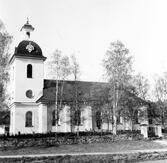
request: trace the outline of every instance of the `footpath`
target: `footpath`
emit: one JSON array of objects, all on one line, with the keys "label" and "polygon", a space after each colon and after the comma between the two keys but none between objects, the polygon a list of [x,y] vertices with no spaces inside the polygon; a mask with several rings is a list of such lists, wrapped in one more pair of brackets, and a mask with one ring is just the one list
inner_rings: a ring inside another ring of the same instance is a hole
[{"label": "footpath", "polygon": [[[78,160],[81,162],[93,162],[100,162],[100,160],[107,161],[105,162],[112,161],[116,162],[118,161],[120,162],[121,160],[125,162],[127,161],[128,162],[132,161],[133,162],[138,162],[150,160],[163,160],[167,159],[167,148],[162,148],[164,149],[159,149],[139,150],[132,150],[117,152],[102,152],[82,153],[69,153],[49,154],[36,154],[16,155],[6,155],[0,156],[0,162],[6,162],[4,163],[11,162],[15,162],[19,161],[26,162],[35,162],[43,160],[47,160],[49,163],[50,161],[49,160],[57,160],[59,163],[61,159],[62,162],[72,161],[70,162],[78,162]],[[167,141],[165,140],[155,140],[154,142],[162,144],[167,145]]]},{"label": "footpath", "polygon": [[8,155],[0,156],[0,158],[15,158],[30,157],[46,157],[67,156],[67,155],[74,156],[83,156],[88,155],[86,156],[97,155],[121,155],[130,154],[145,153],[157,153],[166,152],[167,154],[167,148],[163,148],[165,149],[157,149],[141,150],[132,150],[121,152],[123,151],[119,152],[102,152],[82,153],[76,152],[78,153],[66,153],[50,154],[33,154],[17,155]]}]

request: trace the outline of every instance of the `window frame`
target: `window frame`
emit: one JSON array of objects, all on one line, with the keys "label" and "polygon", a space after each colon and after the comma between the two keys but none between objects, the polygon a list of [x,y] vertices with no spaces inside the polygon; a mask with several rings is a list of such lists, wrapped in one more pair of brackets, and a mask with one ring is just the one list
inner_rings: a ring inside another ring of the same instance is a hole
[{"label": "window frame", "polygon": [[[60,116],[58,112],[58,117],[57,117],[56,113],[57,115],[56,110],[53,110],[52,113],[52,126],[56,126],[56,125],[60,126]],[[58,119],[57,120],[57,118],[58,118]]]},{"label": "window frame", "polygon": [[55,116],[56,112],[54,109],[52,112],[52,126],[56,126],[56,114]]},{"label": "window frame", "polygon": [[101,111],[96,111],[95,116],[95,120],[96,126],[98,130],[102,129],[102,115]]},{"label": "window frame", "polygon": [[27,67],[27,78],[29,79],[33,78],[33,68],[32,64],[28,64]]},{"label": "window frame", "polygon": [[33,112],[31,111],[27,111],[25,114],[25,127],[33,127]]},{"label": "window frame", "polygon": [[81,126],[82,124],[82,113],[80,109],[79,109],[75,111],[74,114],[74,125],[77,126]]}]

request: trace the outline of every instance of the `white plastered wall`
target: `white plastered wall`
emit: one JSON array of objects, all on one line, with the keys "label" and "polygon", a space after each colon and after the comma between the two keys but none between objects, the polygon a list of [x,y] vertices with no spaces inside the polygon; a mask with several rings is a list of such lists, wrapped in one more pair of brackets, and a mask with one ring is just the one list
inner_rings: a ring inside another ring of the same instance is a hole
[{"label": "white plastered wall", "polygon": [[3,134],[5,134],[5,125],[0,125],[0,135]]},{"label": "white plastered wall", "polygon": [[[52,130],[50,131],[55,132],[69,132],[71,131],[70,118],[70,107],[66,105],[61,109],[61,110],[59,114],[60,120],[58,125],[54,126],[52,126]],[[52,105],[51,108],[52,112],[53,111],[53,110],[55,106],[56,105]],[[50,112],[51,115],[53,113],[51,112]],[[51,122],[52,124],[52,120],[51,118]]]},{"label": "white plastered wall", "polygon": [[[11,108],[11,116],[12,114],[11,119],[10,130],[10,134],[15,134],[13,135],[20,133],[18,132],[23,133],[36,133],[38,132],[39,124],[38,109],[38,105],[28,104],[29,105],[25,104],[14,104]],[[25,118],[26,112],[27,112],[30,111],[32,112],[32,127],[25,127]]]},{"label": "white plastered wall", "polygon": [[[82,107],[81,110],[81,125],[79,127],[79,131],[91,131],[92,129],[92,108],[90,106],[86,106],[86,105]],[[79,126],[75,126],[74,129],[74,131],[77,131],[77,127]]]},{"label": "white plastered wall", "polygon": [[[62,110],[61,110],[59,114],[60,118],[60,122],[59,125],[53,126],[52,125],[52,112],[55,107],[54,103],[53,105],[49,106],[48,109],[48,126],[50,127],[47,127],[52,129],[49,131],[56,132],[71,132],[71,124],[70,107],[66,105],[65,105]],[[88,131],[92,130],[92,110],[90,106],[84,106],[81,110],[81,125],[79,127],[79,131]],[[74,131],[77,131],[77,126],[74,126]]]},{"label": "white plastered wall", "polygon": [[[9,90],[11,97],[11,105],[10,110],[11,110],[10,114],[11,118],[10,129],[10,134],[18,134],[18,132],[23,133],[31,133],[35,132],[35,133],[39,132],[39,114],[45,110],[43,110],[39,111],[39,107],[36,103],[37,100],[41,97],[43,93],[44,75],[44,61],[39,59],[23,58],[14,57],[14,58],[10,64],[10,81]],[[31,127],[25,127],[25,115],[27,111],[32,111],[33,115],[33,126]],[[32,78],[27,78],[27,67],[28,63],[32,65]],[[25,95],[27,90],[32,90],[33,92],[33,98],[29,98]],[[41,129],[41,132],[43,132],[43,129]],[[47,112],[46,115],[47,117]]]},{"label": "white plastered wall", "polygon": [[[42,95],[43,91],[44,67],[43,60],[32,59],[22,58],[15,58],[13,66],[14,68],[14,73],[13,71],[14,76],[14,80],[12,88],[14,88],[14,97],[13,101],[18,102],[36,102]],[[27,65],[30,64],[32,65],[32,78],[27,78]],[[27,98],[25,92],[30,89],[34,92],[33,93],[34,97],[31,99],[32,98]]]},{"label": "white plastered wall", "polygon": [[41,133],[47,133],[48,131],[48,127],[47,122],[48,124],[47,116],[48,112],[47,114],[48,108],[47,110],[47,105],[41,103],[38,108],[38,118],[39,122],[38,120],[39,123],[38,128],[38,132]]}]

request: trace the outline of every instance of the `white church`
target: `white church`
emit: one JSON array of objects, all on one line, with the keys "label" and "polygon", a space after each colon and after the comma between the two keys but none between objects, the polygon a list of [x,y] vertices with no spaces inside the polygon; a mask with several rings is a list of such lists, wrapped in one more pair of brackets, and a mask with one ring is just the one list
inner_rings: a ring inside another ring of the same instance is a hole
[{"label": "white church", "polygon": [[[69,132],[78,130],[76,125],[72,126],[71,124],[70,107],[69,102],[71,101],[74,82],[72,81],[65,81],[64,90],[64,98],[63,102],[62,107],[59,113],[59,119],[56,123],[55,95],[56,81],[52,80],[44,80],[44,63],[46,59],[39,45],[30,39],[30,35],[34,28],[27,22],[21,29],[27,37],[27,39],[21,41],[15,49],[14,53],[10,60],[10,66],[11,70],[10,79],[11,83],[10,92],[11,96],[10,115],[10,134],[14,134],[22,133],[20,134],[33,133],[62,132]],[[79,125],[79,131],[89,131],[102,129],[103,130],[112,130],[112,124],[108,125],[109,124],[103,122],[99,125],[97,121],[93,110],[87,101],[82,101],[81,110],[80,114],[76,114],[76,116],[82,116]],[[91,82],[79,82],[80,87],[81,91],[85,94],[90,94],[89,90],[93,83]],[[122,118],[120,118],[120,129],[130,129],[130,124],[124,122]],[[141,128],[139,122],[136,126],[137,129]]]},{"label": "white church", "polygon": [[[24,32],[26,37],[27,35],[27,39],[21,41],[15,49],[15,51],[9,62],[10,62],[10,66],[11,70],[10,79],[11,82],[10,87],[11,102],[10,109],[10,134],[27,133],[36,133],[59,132],[71,132],[70,117],[70,109],[67,104],[63,104],[63,107],[59,113],[59,120],[56,124],[55,103],[54,101],[55,97],[55,91],[53,94],[51,99],[50,96],[50,87],[52,90],[52,85],[56,81],[48,80],[44,80],[44,63],[46,58],[43,54],[41,49],[39,45],[30,39],[30,34],[35,29],[31,26],[27,20],[27,23],[20,29]],[[80,116],[88,118],[78,127],[82,131],[88,130],[86,131],[92,130],[91,109],[89,106],[87,106],[81,110],[83,110]]]}]

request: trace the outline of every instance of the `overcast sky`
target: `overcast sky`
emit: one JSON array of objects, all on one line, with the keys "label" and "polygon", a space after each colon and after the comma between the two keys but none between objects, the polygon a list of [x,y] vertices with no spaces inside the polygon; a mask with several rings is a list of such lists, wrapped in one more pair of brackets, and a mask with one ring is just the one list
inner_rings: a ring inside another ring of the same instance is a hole
[{"label": "overcast sky", "polygon": [[75,53],[81,66],[81,80],[96,81],[102,81],[102,60],[110,42],[117,40],[121,40],[130,51],[134,58],[134,68],[136,73],[140,72],[150,79],[153,79],[155,75],[158,75],[167,70],[167,0],[0,0],[0,18],[5,24],[7,29],[14,37],[14,47],[18,44],[21,39],[20,29],[26,21],[26,18],[29,17],[30,23],[35,27],[35,31],[32,34],[32,39],[38,43],[42,49],[45,56],[49,58],[52,52],[56,49],[61,49],[66,56]]}]

